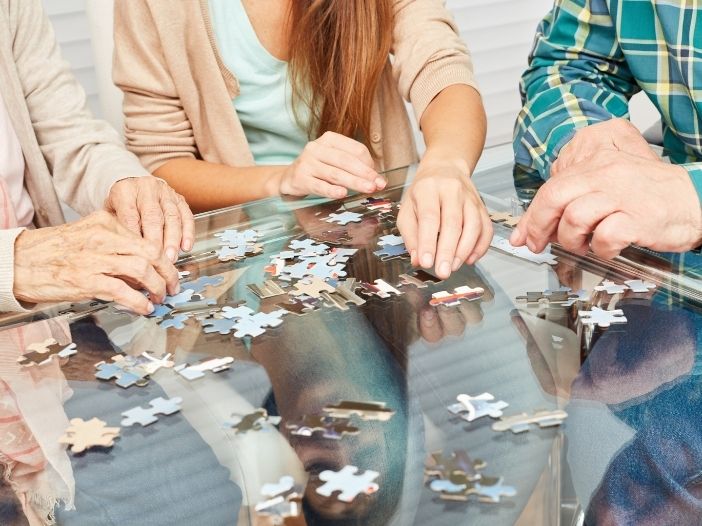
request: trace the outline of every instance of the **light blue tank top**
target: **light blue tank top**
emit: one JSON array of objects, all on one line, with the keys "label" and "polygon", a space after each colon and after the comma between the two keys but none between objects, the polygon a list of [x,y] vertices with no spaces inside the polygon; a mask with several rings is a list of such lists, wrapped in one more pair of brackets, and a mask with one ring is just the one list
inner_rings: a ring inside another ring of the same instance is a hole
[{"label": "light blue tank top", "polygon": [[291,94],[291,85],[288,75],[288,64],[271,55],[260,42],[240,0],[209,0],[210,14],[219,51],[225,66],[239,79],[240,93],[232,102],[242,125],[255,161],[257,165],[277,165],[290,164],[298,157],[309,140],[306,129],[309,113],[304,107],[299,113],[303,122],[303,128],[298,124],[292,111]]}]

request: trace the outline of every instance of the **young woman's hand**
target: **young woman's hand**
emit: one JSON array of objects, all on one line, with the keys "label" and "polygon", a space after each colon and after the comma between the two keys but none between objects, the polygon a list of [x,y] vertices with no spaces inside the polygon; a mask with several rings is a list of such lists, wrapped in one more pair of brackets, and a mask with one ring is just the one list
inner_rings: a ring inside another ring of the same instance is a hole
[{"label": "young woman's hand", "polygon": [[414,181],[405,194],[398,217],[397,225],[410,254],[413,265],[429,269],[433,266],[438,277],[446,279],[465,262],[471,264],[484,255],[489,247],[493,233],[492,224],[484,205],[465,168],[453,163],[421,162]]},{"label": "young woman's hand", "polygon": [[366,146],[359,142],[339,134],[327,131],[318,139],[308,143],[296,161],[284,170],[278,179],[278,193],[282,195],[304,196],[312,194],[335,199],[344,198],[348,189],[362,193],[371,193],[383,189],[386,184],[385,179],[376,172],[372,158]]}]

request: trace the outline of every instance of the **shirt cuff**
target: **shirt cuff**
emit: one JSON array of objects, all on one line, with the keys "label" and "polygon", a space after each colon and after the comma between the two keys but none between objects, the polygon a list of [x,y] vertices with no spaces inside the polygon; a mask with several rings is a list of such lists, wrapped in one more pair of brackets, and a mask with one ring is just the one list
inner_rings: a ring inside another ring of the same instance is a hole
[{"label": "shirt cuff", "polygon": [[0,312],[29,312],[17,300],[14,295],[14,264],[15,242],[18,236],[27,229],[23,228],[0,230]]}]

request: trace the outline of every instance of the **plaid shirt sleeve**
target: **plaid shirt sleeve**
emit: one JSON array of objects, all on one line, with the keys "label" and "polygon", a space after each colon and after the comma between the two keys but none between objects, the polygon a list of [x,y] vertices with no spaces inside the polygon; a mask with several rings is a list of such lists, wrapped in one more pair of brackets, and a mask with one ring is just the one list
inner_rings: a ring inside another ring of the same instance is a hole
[{"label": "plaid shirt sleeve", "polygon": [[681,164],[681,166],[687,170],[689,174],[693,184],[697,192],[699,199],[702,205],[702,163],[698,162],[694,163]]},{"label": "plaid shirt sleeve", "polygon": [[614,25],[605,0],[556,0],[553,9],[540,23],[529,60],[529,67],[524,74],[520,85],[523,107],[516,122],[513,145],[517,164],[539,174],[544,179],[548,178],[551,163],[556,159],[561,148],[570,140],[577,129],[616,117],[628,117],[628,101],[639,89],[618,44]]}]

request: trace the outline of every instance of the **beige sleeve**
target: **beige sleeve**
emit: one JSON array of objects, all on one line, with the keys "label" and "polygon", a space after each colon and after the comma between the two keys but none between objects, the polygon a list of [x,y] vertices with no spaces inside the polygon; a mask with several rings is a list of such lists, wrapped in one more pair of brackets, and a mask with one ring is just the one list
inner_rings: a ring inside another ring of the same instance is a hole
[{"label": "beige sleeve", "polygon": [[114,9],[115,49],[113,60],[113,81],[124,93],[125,136],[128,148],[138,156],[144,166],[151,172],[172,158],[195,158],[197,151],[192,126],[186,114],[167,65],[160,40],[147,2],[143,0],[116,0]]},{"label": "beige sleeve", "polygon": [[444,0],[396,0],[394,6],[395,21],[393,35],[393,73],[402,96],[411,103],[418,123],[430,102],[444,89],[454,84],[464,84],[479,90],[474,78],[472,62],[467,46],[459,36],[452,16],[446,7]]},{"label": "beige sleeve", "polygon": [[14,39],[13,54],[35,135],[53,178],[57,193],[61,199],[83,215],[102,208],[110,188],[117,181],[124,178],[148,175],[133,155],[126,151],[117,133],[107,122],[95,119],[88,108],[85,93],[61,55],[52,27],[43,10],[41,0],[17,0],[10,3],[10,17]]},{"label": "beige sleeve", "polygon": [[14,247],[16,238],[26,229],[23,228],[8,229],[0,230],[0,313],[13,312],[26,312],[26,309],[21,306],[14,296]]}]

